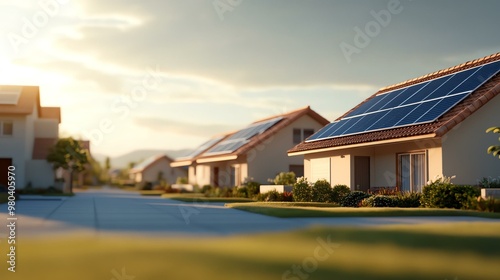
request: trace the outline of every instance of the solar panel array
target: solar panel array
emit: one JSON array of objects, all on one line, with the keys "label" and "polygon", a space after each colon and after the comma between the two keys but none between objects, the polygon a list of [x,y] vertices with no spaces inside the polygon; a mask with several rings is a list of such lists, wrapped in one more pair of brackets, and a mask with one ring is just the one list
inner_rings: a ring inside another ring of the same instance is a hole
[{"label": "solar panel array", "polygon": [[249,142],[251,138],[266,131],[284,118],[279,117],[266,121],[251,125],[244,129],[238,131],[223,141],[208,150],[204,155],[213,155],[220,154],[231,153],[242,147],[244,145]]},{"label": "solar panel array", "polygon": [[190,159],[194,158],[199,155],[204,151],[206,150],[224,138],[224,136],[220,136],[220,137],[213,138],[204,143],[194,150],[185,156],[183,156],[177,159],[177,160],[186,159]]},{"label": "solar panel array", "polygon": [[500,60],[492,63],[487,64],[406,87],[377,95],[365,102],[341,119],[326,126],[305,141],[309,142],[340,137],[382,130],[432,122],[436,120],[465,98],[500,71]]}]

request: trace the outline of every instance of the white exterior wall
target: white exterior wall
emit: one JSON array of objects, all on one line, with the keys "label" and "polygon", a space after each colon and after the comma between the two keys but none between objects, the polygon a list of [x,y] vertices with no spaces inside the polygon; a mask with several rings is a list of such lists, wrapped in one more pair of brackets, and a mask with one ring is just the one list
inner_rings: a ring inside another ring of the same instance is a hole
[{"label": "white exterior wall", "polygon": [[163,179],[169,184],[175,184],[178,177],[186,177],[187,175],[182,169],[178,168],[174,168],[170,167],[170,161],[165,158],[162,158],[156,162],[151,165],[140,173],[140,177],[136,175],[136,182],[157,182],[159,173],[162,172],[163,174]]},{"label": "white exterior wall", "polygon": [[272,137],[256,147],[247,153],[247,159],[248,169],[247,176],[262,184],[267,184],[269,179],[273,179],[281,172],[288,172],[290,165],[304,165],[304,159],[302,156],[292,157],[288,157],[287,151],[296,145],[293,142],[293,128],[308,129],[313,129],[317,131],[323,127],[315,120],[307,115],[298,119],[288,126],[282,129]]},{"label": "white exterior wall", "polygon": [[314,178],[313,163],[316,160],[326,159],[330,161],[331,169],[329,176],[329,180],[332,185],[341,184],[346,185],[352,189],[354,185],[354,158],[357,156],[370,156],[370,183],[371,187],[395,187],[397,183],[397,154],[418,151],[426,151],[428,156],[428,179],[433,178],[437,175],[442,174],[443,168],[441,153],[441,141],[438,139],[430,139],[428,140],[419,140],[400,143],[396,143],[348,149],[343,149],[332,151],[305,155],[304,163],[305,169],[305,177],[312,182],[320,178]]},{"label": "white exterior wall", "polygon": [[16,186],[20,189],[26,187],[26,165],[27,159],[30,159],[32,155],[30,152],[32,152],[33,146],[28,149],[27,150],[28,144],[33,142],[26,139],[31,135],[28,130],[29,126],[26,121],[31,119],[25,116],[15,116],[1,115],[0,120],[5,121],[13,121],[13,136],[8,136],[6,137],[0,136],[0,158],[11,158],[12,162],[16,169],[15,171],[16,177]]},{"label": "white exterior wall", "polygon": [[485,133],[487,128],[496,126],[500,126],[500,115],[499,111],[500,105],[500,96],[496,96],[485,105],[466,119],[455,128],[443,137],[443,173],[447,176],[456,176],[453,182],[457,184],[477,184],[477,180],[489,176],[496,177],[500,176],[500,160],[487,153],[488,147],[492,145],[500,145],[498,140],[499,134]]},{"label": "white exterior wall", "polygon": [[42,188],[55,187],[54,172],[51,165],[45,160],[31,160],[27,162],[26,184],[31,183],[32,188]]}]

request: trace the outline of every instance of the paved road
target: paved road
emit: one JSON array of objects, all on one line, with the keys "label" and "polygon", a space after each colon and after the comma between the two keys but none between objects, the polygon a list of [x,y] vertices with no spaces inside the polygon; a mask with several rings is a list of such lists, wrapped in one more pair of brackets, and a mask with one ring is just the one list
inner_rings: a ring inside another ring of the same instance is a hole
[{"label": "paved road", "polygon": [[[186,203],[155,197],[146,197],[133,193],[110,189],[84,191],[71,198],[47,198],[32,196],[24,196],[17,203],[17,236],[42,236],[81,231],[97,234],[117,233],[132,234],[144,234],[184,236],[195,235],[222,236],[226,235],[291,230],[314,225],[339,225],[368,226],[390,224],[402,224],[458,222],[469,221],[498,222],[494,220],[468,217],[388,218],[309,218],[283,219],[265,216],[232,209],[225,208],[222,203]],[[1,205],[0,220],[7,222],[6,205]],[[0,237],[6,237],[6,228],[1,226]]]}]

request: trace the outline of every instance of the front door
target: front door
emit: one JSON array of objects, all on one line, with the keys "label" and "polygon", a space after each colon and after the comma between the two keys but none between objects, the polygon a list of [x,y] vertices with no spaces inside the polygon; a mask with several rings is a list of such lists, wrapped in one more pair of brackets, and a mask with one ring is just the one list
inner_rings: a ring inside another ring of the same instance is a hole
[{"label": "front door", "polygon": [[11,165],[12,167],[12,159],[10,158],[0,158],[0,185],[8,186],[8,169]]},{"label": "front door", "polygon": [[363,191],[367,192],[369,190],[370,186],[370,157],[366,156],[355,156],[354,159],[354,178],[354,184],[355,190]]}]

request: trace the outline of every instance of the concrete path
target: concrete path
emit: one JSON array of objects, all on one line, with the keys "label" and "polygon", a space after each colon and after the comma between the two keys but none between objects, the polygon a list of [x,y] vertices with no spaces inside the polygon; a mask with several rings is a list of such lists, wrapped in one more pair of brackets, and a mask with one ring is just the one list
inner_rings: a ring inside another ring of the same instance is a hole
[{"label": "concrete path", "polygon": [[[469,217],[385,218],[309,218],[283,219],[265,216],[232,209],[225,208],[223,203],[186,203],[155,197],[145,197],[134,193],[111,189],[103,189],[77,193],[75,197],[53,198],[34,196],[22,196],[21,200],[17,201],[16,210],[18,236],[40,236],[64,234],[79,231],[101,234],[112,233],[187,236],[193,235],[222,236],[236,234],[267,232],[291,230],[316,225],[329,225],[372,226],[390,224],[406,224],[429,223],[462,222],[466,221],[477,222],[499,222],[495,220]],[[7,205],[0,205],[0,221],[7,223]],[[7,236],[6,227],[2,226],[0,232],[0,237]]]}]

